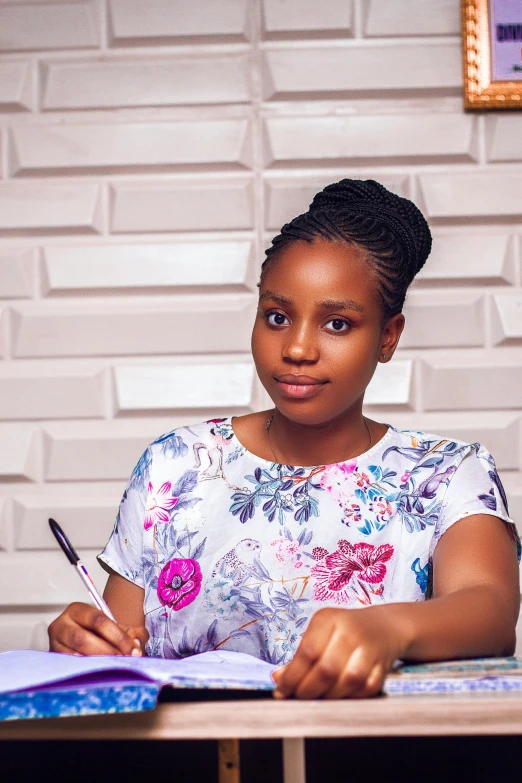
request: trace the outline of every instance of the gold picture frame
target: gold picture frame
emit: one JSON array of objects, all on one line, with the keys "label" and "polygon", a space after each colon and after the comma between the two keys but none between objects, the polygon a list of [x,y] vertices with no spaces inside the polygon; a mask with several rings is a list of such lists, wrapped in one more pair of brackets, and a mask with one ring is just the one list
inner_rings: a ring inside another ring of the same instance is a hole
[{"label": "gold picture frame", "polygon": [[[464,105],[466,109],[511,109],[522,108],[522,42],[519,38],[522,26],[522,0],[461,0],[463,57],[464,85]],[[518,1],[521,7],[520,17],[511,21],[514,23],[499,22],[504,11],[512,11],[514,6],[518,14]],[[517,46],[521,63],[508,66],[505,53],[516,53]],[[513,71],[514,79],[499,78]],[[512,48],[502,45],[508,43]]]}]

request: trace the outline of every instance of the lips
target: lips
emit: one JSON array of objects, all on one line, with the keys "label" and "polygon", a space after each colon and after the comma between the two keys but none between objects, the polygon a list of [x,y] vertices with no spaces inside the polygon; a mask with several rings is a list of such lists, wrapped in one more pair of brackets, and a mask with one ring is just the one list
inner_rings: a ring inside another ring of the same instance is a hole
[{"label": "lips", "polygon": [[280,376],[276,376],[275,379],[278,384],[283,396],[294,399],[301,399],[310,397],[320,392],[327,382],[310,376],[302,375],[285,374]]},{"label": "lips", "polygon": [[315,378],[304,375],[285,374],[278,376],[276,376],[276,380],[282,383],[294,385],[309,385],[322,384],[325,382]]}]

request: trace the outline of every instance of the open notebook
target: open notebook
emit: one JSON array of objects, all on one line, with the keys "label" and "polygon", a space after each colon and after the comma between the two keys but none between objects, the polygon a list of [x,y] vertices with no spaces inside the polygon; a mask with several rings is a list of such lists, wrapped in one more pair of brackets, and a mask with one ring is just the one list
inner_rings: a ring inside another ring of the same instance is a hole
[{"label": "open notebook", "polygon": [[[162,686],[189,689],[234,689],[269,692],[275,688],[270,674],[277,667],[244,653],[221,651],[213,651],[178,660],[124,657],[81,657],[25,650],[0,653],[0,720],[81,715],[114,712],[129,712],[154,709]],[[522,659],[504,658],[399,666],[387,678],[384,689],[386,695],[458,693],[474,691],[522,691]]]},{"label": "open notebook", "polygon": [[213,651],[178,660],[169,659],[108,656],[85,657],[27,650],[0,653],[0,720],[79,715],[113,712],[128,712],[154,709],[162,686],[189,689],[195,688],[270,691],[275,687],[270,674],[276,667],[245,653],[222,651]]}]

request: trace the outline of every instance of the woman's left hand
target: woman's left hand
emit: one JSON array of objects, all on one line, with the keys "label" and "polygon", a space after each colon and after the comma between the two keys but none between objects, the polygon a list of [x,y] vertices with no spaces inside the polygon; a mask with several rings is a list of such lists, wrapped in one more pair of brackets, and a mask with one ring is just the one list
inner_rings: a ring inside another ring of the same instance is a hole
[{"label": "woman's left hand", "polygon": [[273,695],[277,698],[293,697],[303,699],[327,698],[336,699],[351,697],[362,698],[377,695],[381,690],[386,675],[394,663],[404,652],[406,645],[400,623],[393,621],[392,605],[359,609],[327,608],[319,610],[312,618],[292,661],[275,672],[272,676],[277,687]]}]

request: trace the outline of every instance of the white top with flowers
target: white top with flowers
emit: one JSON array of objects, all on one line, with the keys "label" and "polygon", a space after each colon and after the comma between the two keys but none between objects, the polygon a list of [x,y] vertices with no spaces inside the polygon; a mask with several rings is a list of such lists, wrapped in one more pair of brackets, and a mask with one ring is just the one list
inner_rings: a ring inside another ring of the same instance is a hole
[{"label": "white top with flowers", "polygon": [[390,426],[382,440],[361,456],[341,463],[309,467],[281,465],[261,459],[245,449],[236,438],[229,417],[181,428],[159,438],[142,455],[125,490],[113,532],[99,562],[143,588],[149,655],[177,658],[209,650],[224,649],[246,652],[276,664],[287,662],[293,655],[310,617],[321,607],[362,607],[386,602],[423,600],[431,594],[431,560],[437,541],[452,524],[471,514],[492,514],[506,521],[513,540],[520,546],[492,456],[481,446],[414,431],[399,431]]}]

